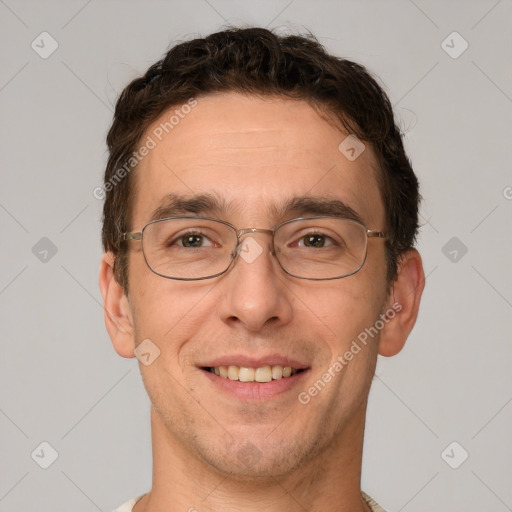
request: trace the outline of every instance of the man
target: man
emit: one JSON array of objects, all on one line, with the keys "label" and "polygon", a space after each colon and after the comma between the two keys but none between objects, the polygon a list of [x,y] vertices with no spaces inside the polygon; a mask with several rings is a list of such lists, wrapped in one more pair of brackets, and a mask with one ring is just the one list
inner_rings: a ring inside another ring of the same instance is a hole
[{"label": "man", "polygon": [[262,28],[228,30],[178,45],[121,93],[107,140],[110,154],[105,175],[104,248],[100,277],[107,329],[119,356],[138,357],[145,386],[150,398],[154,472],[152,490],[124,504],[117,511],[152,512],[191,511],[382,511],[360,488],[362,449],[367,399],[378,355],[392,356],[401,350],[415,322],[424,282],[421,258],[413,247],[417,228],[418,183],[406,156],[387,96],[362,66],[328,55],[313,37],[281,37]]}]

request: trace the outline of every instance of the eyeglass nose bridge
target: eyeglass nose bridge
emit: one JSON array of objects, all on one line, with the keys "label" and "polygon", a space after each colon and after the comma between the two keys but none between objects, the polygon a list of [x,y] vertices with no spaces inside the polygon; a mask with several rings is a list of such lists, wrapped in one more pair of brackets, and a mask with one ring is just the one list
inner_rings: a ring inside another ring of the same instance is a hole
[{"label": "eyeglass nose bridge", "polygon": [[241,237],[247,234],[251,233],[266,233],[271,235],[271,254],[275,256],[274,239],[275,230],[270,229],[250,228],[241,229],[236,231],[237,241],[237,246],[235,254],[238,254],[242,243]]},{"label": "eyeglass nose bridge", "polygon": [[249,233],[254,233],[259,232],[264,233],[268,233],[272,235],[274,234],[274,230],[269,229],[251,228],[244,228],[246,229],[241,229],[237,231],[237,238],[239,238],[243,235]]}]

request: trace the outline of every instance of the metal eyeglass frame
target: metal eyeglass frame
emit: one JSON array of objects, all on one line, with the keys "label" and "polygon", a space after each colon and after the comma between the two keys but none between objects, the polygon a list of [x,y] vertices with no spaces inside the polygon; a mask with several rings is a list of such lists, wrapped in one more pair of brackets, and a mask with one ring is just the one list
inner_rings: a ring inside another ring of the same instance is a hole
[{"label": "metal eyeglass frame", "polygon": [[[274,242],[275,232],[282,226],[295,221],[308,220],[323,219],[327,218],[345,220],[358,224],[365,230],[367,238],[374,238],[387,239],[386,232],[370,230],[362,223],[355,219],[323,215],[325,216],[300,217],[287,220],[280,223],[272,229],[250,228],[238,229],[228,222],[220,219],[200,216],[176,216],[153,220],[144,226],[141,231],[133,232],[125,232],[121,234],[121,239],[125,241],[136,240],[141,240],[141,246],[145,261],[149,269],[155,274],[168,279],[187,281],[194,281],[210,279],[220,276],[227,272],[234,263],[238,256],[242,236],[249,233],[269,233],[272,237],[271,254],[275,256],[277,261],[284,272],[289,275],[298,279],[312,280],[317,281],[340,279],[353,275],[361,270],[366,261],[368,249],[368,245],[366,244],[365,254],[362,263],[357,269],[350,273],[345,275],[323,278],[311,278],[294,275],[284,268],[277,255],[274,249]],[[237,239],[237,244],[235,248],[235,252],[231,255],[231,260],[226,268],[222,271],[210,276],[195,278],[172,277],[158,272],[152,268],[148,261],[144,250],[143,239],[144,230],[149,226],[153,224],[175,219],[198,219],[218,222],[227,226],[235,232]]]}]

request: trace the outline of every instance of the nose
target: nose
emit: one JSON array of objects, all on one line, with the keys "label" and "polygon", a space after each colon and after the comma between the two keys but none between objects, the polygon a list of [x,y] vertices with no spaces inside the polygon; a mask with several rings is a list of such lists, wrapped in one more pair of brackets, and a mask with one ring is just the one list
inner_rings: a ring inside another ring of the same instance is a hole
[{"label": "nose", "polygon": [[243,325],[249,331],[260,331],[272,324],[274,328],[288,323],[292,318],[292,304],[290,300],[291,293],[286,282],[287,278],[272,253],[271,237],[251,231],[245,236],[240,244],[237,256],[233,266],[224,277],[222,295],[219,312],[223,321],[232,325]]}]

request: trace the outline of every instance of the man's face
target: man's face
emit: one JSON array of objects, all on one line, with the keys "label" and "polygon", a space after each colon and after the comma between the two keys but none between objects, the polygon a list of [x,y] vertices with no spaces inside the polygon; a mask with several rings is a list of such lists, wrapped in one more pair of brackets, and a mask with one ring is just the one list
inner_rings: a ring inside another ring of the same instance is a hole
[{"label": "man's face", "polygon": [[[149,338],[162,352],[150,366],[140,365],[144,382],[158,418],[173,443],[178,443],[194,457],[223,472],[241,475],[278,475],[299,467],[327,448],[343,441],[345,434],[363,425],[366,399],[375,366],[378,338],[374,338],[305,405],[297,397],[316,383],[365,328],[371,327],[387,307],[386,266],[383,240],[369,239],[367,260],[360,272],[342,279],[319,281],[298,279],[285,274],[270,251],[271,235],[256,232],[250,235],[264,251],[251,263],[239,256],[229,271],[220,277],[198,281],[181,281],[163,278],[149,271],[138,242],[131,242],[129,269],[129,302],[133,320],[136,345]],[[169,193],[187,199],[204,194],[213,195],[228,206],[223,211],[188,212],[225,220],[239,229],[250,227],[270,229],[289,218],[314,215],[316,211],[298,211],[283,217],[279,212],[295,198],[342,201],[359,215],[368,229],[385,231],[384,210],[378,185],[375,157],[369,145],[357,159],[351,162],[337,147],[348,135],[324,120],[308,103],[277,98],[258,99],[230,93],[198,97],[198,103],[143,160],[135,173],[136,191],[131,229],[138,231],[149,222],[156,208],[164,206]],[[233,381],[209,372],[204,368],[226,365],[257,367],[277,365],[296,367],[304,370],[294,375],[262,384]],[[167,112],[148,131],[147,135],[170,116]]]}]

